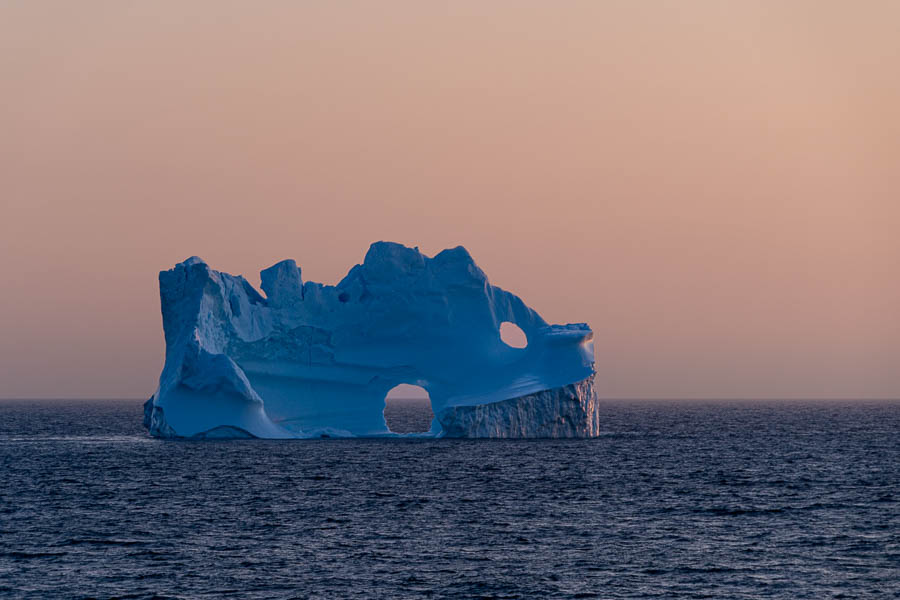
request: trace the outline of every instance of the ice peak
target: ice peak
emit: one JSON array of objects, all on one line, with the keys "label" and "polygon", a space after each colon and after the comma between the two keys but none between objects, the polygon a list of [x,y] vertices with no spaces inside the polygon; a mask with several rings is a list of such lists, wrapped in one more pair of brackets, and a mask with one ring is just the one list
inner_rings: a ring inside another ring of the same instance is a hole
[{"label": "ice peak", "polygon": [[397,276],[423,270],[425,266],[426,257],[416,249],[394,242],[379,241],[371,245],[364,259],[363,266],[367,280],[388,280]]},{"label": "ice peak", "polygon": [[302,289],[301,270],[293,259],[285,259],[260,272],[261,282],[261,287],[268,299],[270,305],[274,307],[288,306],[302,300]]}]

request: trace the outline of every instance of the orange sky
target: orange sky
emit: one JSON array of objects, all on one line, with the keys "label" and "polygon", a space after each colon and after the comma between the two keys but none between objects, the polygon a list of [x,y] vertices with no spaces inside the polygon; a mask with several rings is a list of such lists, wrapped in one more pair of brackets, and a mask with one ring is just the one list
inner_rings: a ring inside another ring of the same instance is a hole
[{"label": "orange sky", "polygon": [[428,254],[463,243],[495,284],[515,292],[552,322],[587,321],[595,328],[599,391],[605,397],[900,397],[900,2],[793,1],[386,2],[156,2],[11,0],[0,5],[0,397],[148,397],[154,389],[164,354],[156,273],[195,253],[219,269],[258,279],[258,270],[286,257],[296,258],[306,278],[335,284],[379,238],[417,245]]}]

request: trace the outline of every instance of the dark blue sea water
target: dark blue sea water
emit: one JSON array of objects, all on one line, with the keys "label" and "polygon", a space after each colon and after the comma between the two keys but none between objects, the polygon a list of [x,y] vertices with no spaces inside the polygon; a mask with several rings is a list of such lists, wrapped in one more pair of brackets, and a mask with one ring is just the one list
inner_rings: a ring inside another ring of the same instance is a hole
[{"label": "dark blue sea water", "polygon": [[[0,401],[0,598],[715,598],[900,598],[900,403],[750,403],[746,404],[604,403],[604,433],[599,439],[575,441],[331,440],[282,442],[250,441],[167,442],[150,439],[141,428],[141,401]],[[407,404],[396,409],[410,428],[425,418],[422,406]]]}]

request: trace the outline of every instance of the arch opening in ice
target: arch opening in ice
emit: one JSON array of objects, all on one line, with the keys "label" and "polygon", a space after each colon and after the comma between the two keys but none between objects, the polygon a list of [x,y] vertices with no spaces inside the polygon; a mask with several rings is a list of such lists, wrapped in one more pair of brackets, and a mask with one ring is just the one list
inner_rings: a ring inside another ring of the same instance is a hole
[{"label": "arch opening in ice", "polygon": [[392,388],[386,395],[384,413],[386,425],[391,433],[403,434],[410,433],[425,433],[430,430],[434,416],[430,397],[426,389],[420,385],[400,384]]}]

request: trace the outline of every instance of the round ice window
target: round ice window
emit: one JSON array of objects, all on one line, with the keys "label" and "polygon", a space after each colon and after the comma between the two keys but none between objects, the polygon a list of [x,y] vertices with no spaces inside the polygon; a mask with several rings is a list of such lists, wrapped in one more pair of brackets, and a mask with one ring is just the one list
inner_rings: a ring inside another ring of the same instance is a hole
[{"label": "round ice window", "polygon": [[502,341],[509,346],[515,348],[523,348],[527,347],[528,343],[527,337],[522,329],[515,324],[507,321],[500,324],[500,336]]}]

